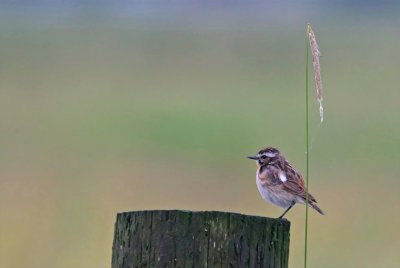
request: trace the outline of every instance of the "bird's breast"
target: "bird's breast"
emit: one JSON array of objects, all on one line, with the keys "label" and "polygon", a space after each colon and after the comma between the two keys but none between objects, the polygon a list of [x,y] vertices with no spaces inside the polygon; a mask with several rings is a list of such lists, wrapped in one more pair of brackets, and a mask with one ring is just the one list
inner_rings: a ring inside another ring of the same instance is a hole
[{"label": "bird's breast", "polygon": [[256,179],[257,189],[258,187],[259,192],[263,199],[273,204],[281,207],[286,208],[290,206],[291,202],[284,194],[283,196],[281,192],[279,189],[275,189],[276,186],[273,186],[268,184],[268,180],[266,176],[260,176],[259,172],[257,172]]}]

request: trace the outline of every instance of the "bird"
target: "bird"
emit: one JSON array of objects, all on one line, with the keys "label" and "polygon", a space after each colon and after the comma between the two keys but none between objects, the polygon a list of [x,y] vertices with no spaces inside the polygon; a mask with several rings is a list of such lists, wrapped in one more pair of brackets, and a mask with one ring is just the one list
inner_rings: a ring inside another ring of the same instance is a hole
[{"label": "bird", "polygon": [[[248,158],[257,161],[256,183],[260,194],[264,200],[265,200],[286,210],[277,219],[282,219],[285,214],[297,203],[304,204],[306,203],[306,189],[303,177],[286,159],[280,152],[279,150],[273,147],[266,147],[253,156],[249,156]],[[309,192],[308,194],[308,205],[322,215],[325,215],[323,211],[316,205],[317,201]]]}]

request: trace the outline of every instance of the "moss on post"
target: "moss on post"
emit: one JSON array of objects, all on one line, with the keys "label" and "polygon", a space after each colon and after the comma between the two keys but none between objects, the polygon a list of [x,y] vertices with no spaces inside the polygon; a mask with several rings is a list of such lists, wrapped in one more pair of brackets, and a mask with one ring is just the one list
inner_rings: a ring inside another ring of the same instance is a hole
[{"label": "moss on post", "polygon": [[121,213],[117,215],[112,253],[112,268],[151,267],[272,267],[281,268],[288,267],[289,239],[290,221],[222,212],[197,212],[173,210],[171,211],[142,211]]}]

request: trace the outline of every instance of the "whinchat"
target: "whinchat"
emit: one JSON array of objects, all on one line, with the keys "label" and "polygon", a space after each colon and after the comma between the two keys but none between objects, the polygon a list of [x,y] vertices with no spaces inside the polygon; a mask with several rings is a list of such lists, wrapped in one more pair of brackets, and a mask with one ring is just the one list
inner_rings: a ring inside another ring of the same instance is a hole
[{"label": "whinchat", "polygon": [[[282,218],[296,203],[306,204],[306,189],[304,180],[300,173],[296,171],[280,152],[276,148],[268,147],[258,152],[255,156],[247,157],[257,161],[256,183],[259,191],[263,199],[285,209],[284,213],[278,218]],[[309,192],[308,197],[308,205],[323,215],[324,215],[323,211],[316,205],[317,201]]]}]

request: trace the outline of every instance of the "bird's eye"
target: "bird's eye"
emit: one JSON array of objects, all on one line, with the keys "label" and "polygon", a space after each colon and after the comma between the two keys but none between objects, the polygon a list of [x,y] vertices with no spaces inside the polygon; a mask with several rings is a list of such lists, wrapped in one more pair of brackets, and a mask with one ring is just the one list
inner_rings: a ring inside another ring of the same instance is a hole
[{"label": "bird's eye", "polygon": [[266,155],[262,155],[261,157],[262,159],[266,159],[268,157]]}]

